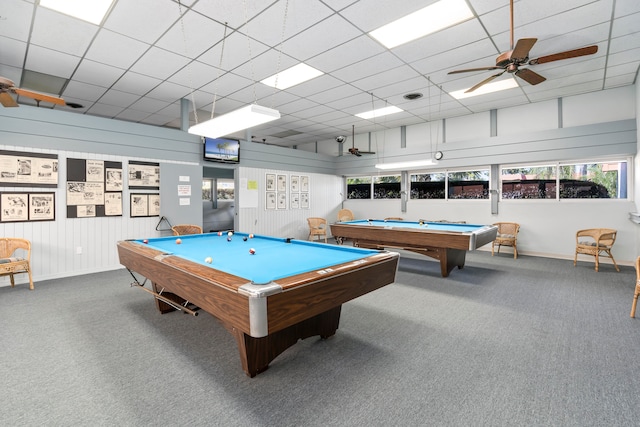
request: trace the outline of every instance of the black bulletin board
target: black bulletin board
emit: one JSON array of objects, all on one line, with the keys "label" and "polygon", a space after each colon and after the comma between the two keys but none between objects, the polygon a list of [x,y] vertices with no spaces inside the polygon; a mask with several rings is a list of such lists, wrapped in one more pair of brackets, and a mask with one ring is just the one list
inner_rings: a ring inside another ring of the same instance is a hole
[{"label": "black bulletin board", "polygon": [[[83,159],[79,159],[67,158],[67,218],[92,217],[122,216],[122,162],[104,161],[95,161]],[[71,203],[69,195],[70,191],[75,193],[77,187],[81,192],[83,185],[95,185],[100,183],[104,197],[99,201],[90,201],[85,204]],[[92,173],[87,166],[92,162],[99,162],[103,164],[102,171],[97,171],[102,181],[91,181],[86,178]],[[114,211],[107,211],[105,204],[107,198],[111,200],[120,200],[120,205],[118,210]],[[114,184],[113,175],[119,171],[120,179],[119,184]],[[109,187],[112,189],[117,188],[121,191],[105,191]]]}]

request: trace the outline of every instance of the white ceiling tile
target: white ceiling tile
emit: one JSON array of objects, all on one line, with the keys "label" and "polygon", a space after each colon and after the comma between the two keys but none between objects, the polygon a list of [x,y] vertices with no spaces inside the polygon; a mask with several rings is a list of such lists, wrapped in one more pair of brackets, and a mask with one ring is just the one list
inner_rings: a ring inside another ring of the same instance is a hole
[{"label": "white ceiling tile", "polygon": [[24,42],[28,42],[30,31],[32,18],[34,11],[34,5],[20,0],[3,0],[2,15],[2,20],[0,26],[0,35]]},{"label": "white ceiling tile", "polygon": [[165,101],[170,103],[177,99],[188,98],[190,94],[191,90],[187,87],[173,83],[169,82],[163,82],[150,91],[145,96],[155,99]]},{"label": "white ceiling tile", "polygon": [[105,28],[121,34],[125,34],[129,37],[151,44],[155,43],[162,34],[175,22],[179,20],[179,11],[178,4],[169,0],[118,0],[108,17],[104,25]]},{"label": "white ceiling tile", "polygon": [[135,102],[140,98],[138,95],[136,95],[112,89],[105,92],[99,100],[99,103],[124,108],[128,107]]},{"label": "white ceiling tile", "polygon": [[0,58],[0,64],[9,66],[22,67],[26,52],[27,44],[24,42],[10,38],[4,37],[0,37],[0,46],[2,46]]},{"label": "white ceiling tile", "polygon": [[[191,57],[197,57],[217,43],[222,40],[224,33],[224,26],[198,13],[189,11],[165,33],[155,45],[181,55]],[[202,37],[203,33],[206,37]]]},{"label": "white ceiling tile", "polygon": [[235,32],[228,35],[224,42],[219,41],[208,50],[201,55],[197,60],[208,65],[220,68],[225,71],[230,71],[258,56],[270,48],[254,39],[248,38],[242,33]]},{"label": "white ceiling tile", "polygon": [[[356,28],[339,16],[334,15],[320,22],[308,29],[287,40],[287,54],[303,62],[312,57],[330,50],[334,47],[355,39],[361,34]],[[334,31],[335,28],[341,28],[341,31]]]},{"label": "white ceiling tile", "polygon": [[358,62],[385,52],[383,47],[368,36],[360,36],[349,41],[331,48],[331,49],[311,58],[305,62],[309,65],[320,70],[327,72],[332,72],[341,69],[347,64]]},{"label": "white ceiling tile", "polygon": [[166,107],[168,103],[164,101],[158,100],[151,98],[145,97],[141,98],[130,106],[130,108],[135,110],[142,111],[150,113],[154,113]]},{"label": "white ceiling tile", "polygon": [[219,23],[223,23],[227,22],[232,29],[237,29],[245,24],[246,19],[250,20],[263,11],[271,4],[271,2],[259,1],[252,1],[240,2],[237,0],[199,0],[193,7],[194,10],[206,16],[216,19]]},{"label": "white ceiling tile", "polygon": [[73,76],[74,80],[81,82],[92,84],[105,87],[109,87],[115,83],[124,73],[122,69],[110,66],[86,59],[84,59],[79,65]]},{"label": "white ceiling tile", "polygon": [[163,80],[168,78],[187,64],[189,60],[185,57],[159,48],[151,47],[130,69],[131,71]]},{"label": "white ceiling tile", "polygon": [[30,42],[40,46],[77,56],[81,56],[85,54],[86,50],[99,28],[98,26],[77,19],[65,14],[59,13],[47,8],[42,7],[38,7],[35,18],[33,31]]},{"label": "white ceiling tile", "polygon": [[27,58],[25,64],[25,68],[30,70],[65,78],[69,78],[79,63],[80,57],[70,55],[41,47],[35,45],[31,45],[28,51]]},{"label": "white ceiling tile", "polygon": [[86,100],[97,100],[107,91],[104,87],[88,84],[77,81],[70,81],[66,87],[63,94],[65,98],[71,97]]},{"label": "white ceiling tile", "polygon": [[133,72],[129,71],[122,76],[113,86],[114,89],[138,95],[143,95],[159,84],[161,80]]},{"label": "white ceiling tile", "polygon": [[[286,22],[285,19],[285,2],[280,1],[275,3],[254,19],[248,23],[248,27],[242,27],[241,32],[246,33],[253,37],[259,38],[262,42],[269,46],[277,48],[283,41],[285,46],[290,46],[291,41],[291,37],[307,29],[331,15],[333,11],[320,2],[305,0],[289,0],[286,12]],[[291,48],[299,48],[294,43]]]},{"label": "white ceiling tile", "polygon": [[97,103],[88,108],[87,112],[93,115],[104,117],[113,118],[122,111],[121,107],[114,106],[103,104]]},{"label": "white ceiling tile", "polygon": [[94,61],[125,69],[128,69],[142,55],[151,47],[149,45],[134,39],[108,30],[102,29],[97,35],[85,57]]}]

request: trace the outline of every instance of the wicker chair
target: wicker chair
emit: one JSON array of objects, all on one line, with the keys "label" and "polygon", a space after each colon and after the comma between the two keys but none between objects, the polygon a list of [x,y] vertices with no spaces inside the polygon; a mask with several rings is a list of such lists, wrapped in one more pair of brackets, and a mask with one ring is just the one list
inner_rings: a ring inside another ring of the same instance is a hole
[{"label": "wicker chair", "polygon": [[337,217],[339,222],[351,221],[354,220],[354,215],[352,211],[348,209],[341,209],[338,213]]},{"label": "wicker chair", "polygon": [[514,255],[514,259],[517,259],[518,254],[517,247],[517,236],[519,232],[520,225],[518,223],[510,222],[500,222],[492,224],[498,227],[497,237],[492,243],[492,257],[494,254],[494,250],[495,246],[498,246],[498,254],[501,246],[509,246],[513,247]]},{"label": "wicker chair", "polygon": [[576,234],[576,247],[574,259],[574,266],[576,266],[578,254],[590,255],[595,257],[595,272],[599,271],[599,258],[603,256],[611,259],[616,270],[620,271],[612,255],[611,250],[615,242],[617,234],[617,230],[604,228],[589,229],[579,230]]},{"label": "wicker chair", "polygon": [[203,233],[202,227],[197,225],[183,224],[179,224],[181,225],[176,225],[171,228],[174,236],[182,235],[201,234]]},{"label": "wicker chair", "polygon": [[636,260],[635,266],[636,270],[637,277],[634,295],[632,307],[630,316],[633,318],[635,317],[635,313],[636,309],[637,301],[640,294],[640,255]]},{"label": "wicker chair", "polygon": [[320,238],[324,238],[324,242],[327,243],[327,223],[326,219],[318,217],[309,217],[307,219],[309,227],[309,235],[308,240],[314,240],[315,236],[317,236]]},{"label": "wicker chair", "polygon": [[[11,287],[15,287],[14,274],[27,273],[29,277],[29,289],[33,291],[34,287],[30,265],[30,259],[31,245],[29,240],[18,238],[0,238],[0,276],[10,275],[10,279]],[[25,255],[21,257],[15,256],[16,250],[23,250]]]}]

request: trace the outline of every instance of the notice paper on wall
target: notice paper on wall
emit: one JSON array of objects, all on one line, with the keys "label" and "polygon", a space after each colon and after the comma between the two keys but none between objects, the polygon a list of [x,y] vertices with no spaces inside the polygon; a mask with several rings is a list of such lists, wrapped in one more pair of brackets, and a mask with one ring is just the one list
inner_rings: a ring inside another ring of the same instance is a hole
[{"label": "notice paper on wall", "polygon": [[178,195],[181,196],[190,196],[191,194],[191,185],[178,185]]},{"label": "notice paper on wall", "polygon": [[190,205],[190,198],[179,198],[179,205],[182,206],[186,206]]}]

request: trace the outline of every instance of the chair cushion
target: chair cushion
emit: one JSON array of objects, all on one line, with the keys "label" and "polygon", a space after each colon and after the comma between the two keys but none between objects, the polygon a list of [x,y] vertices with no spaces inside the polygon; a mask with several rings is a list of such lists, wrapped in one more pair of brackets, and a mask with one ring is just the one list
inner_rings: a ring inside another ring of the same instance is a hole
[{"label": "chair cushion", "polygon": [[511,234],[503,234],[499,233],[498,232],[497,237],[504,238],[515,238],[515,235]]},{"label": "chair cushion", "polygon": [[0,258],[0,264],[10,263],[15,262],[23,261],[26,259],[19,257],[12,257],[8,258]]},{"label": "chair cushion", "polygon": [[578,241],[579,246],[580,245],[587,246],[597,246],[597,242],[590,240],[588,241]]}]

